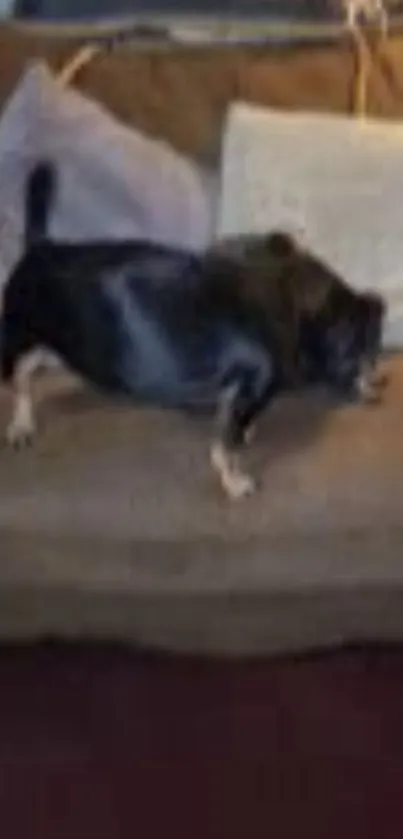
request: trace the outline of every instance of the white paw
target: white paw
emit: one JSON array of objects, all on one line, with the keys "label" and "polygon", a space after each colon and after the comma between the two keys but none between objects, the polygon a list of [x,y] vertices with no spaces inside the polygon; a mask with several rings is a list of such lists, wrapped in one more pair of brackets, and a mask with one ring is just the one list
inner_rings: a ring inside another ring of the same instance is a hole
[{"label": "white paw", "polygon": [[246,445],[250,445],[255,438],[256,436],[256,425],[252,424],[246,428],[244,434],[244,441]]},{"label": "white paw", "polygon": [[32,444],[36,429],[33,421],[26,420],[23,422],[18,418],[12,421],[7,428],[6,433],[6,441],[8,446],[14,449],[22,449]]},{"label": "white paw", "polygon": [[356,391],[359,398],[364,404],[377,404],[381,401],[382,393],[382,387],[379,387],[376,382],[365,376],[360,376],[356,382]]},{"label": "white paw", "polygon": [[222,476],[222,484],[225,491],[231,500],[238,500],[251,495],[255,492],[256,488],[255,480],[245,473],[239,472],[233,472],[233,473]]},{"label": "white paw", "polygon": [[228,451],[222,443],[216,443],[211,450],[211,463],[214,469],[218,474],[222,486],[228,497],[232,500],[237,500],[254,493],[256,487],[253,479],[241,470],[237,462],[238,458],[233,454]]}]

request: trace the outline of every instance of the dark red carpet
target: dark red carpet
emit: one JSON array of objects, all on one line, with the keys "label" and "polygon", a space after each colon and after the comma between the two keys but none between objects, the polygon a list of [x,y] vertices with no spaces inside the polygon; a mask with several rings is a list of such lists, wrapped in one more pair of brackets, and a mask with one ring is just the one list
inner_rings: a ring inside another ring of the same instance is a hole
[{"label": "dark red carpet", "polygon": [[346,652],[296,661],[211,663],[140,655],[119,648],[51,646],[33,649],[0,649],[0,834],[5,839],[205,839],[377,839],[397,839],[403,835],[403,650]]}]

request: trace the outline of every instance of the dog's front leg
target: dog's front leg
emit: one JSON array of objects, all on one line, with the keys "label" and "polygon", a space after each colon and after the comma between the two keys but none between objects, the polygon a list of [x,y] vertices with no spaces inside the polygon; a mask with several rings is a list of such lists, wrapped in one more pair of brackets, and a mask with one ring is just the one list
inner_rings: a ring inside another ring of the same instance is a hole
[{"label": "dog's front leg", "polygon": [[365,367],[360,373],[355,382],[355,392],[362,401],[367,404],[378,404],[381,400],[382,394],[388,383],[388,374],[378,372],[372,367]]},{"label": "dog's front leg", "polygon": [[32,377],[43,363],[44,355],[43,350],[35,349],[23,355],[16,361],[12,378],[12,415],[6,431],[6,441],[12,448],[22,448],[31,443],[35,434],[36,428],[32,389]]},{"label": "dog's front leg", "polygon": [[211,452],[211,464],[214,470],[218,473],[222,487],[228,497],[232,500],[236,500],[244,497],[253,494],[256,488],[254,479],[244,471],[241,467],[239,459],[239,454],[227,446],[224,441],[218,440],[212,445]]},{"label": "dog's front leg", "polygon": [[233,500],[239,499],[251,494],[255,491],[256,485],[254,480],[241,466],[241,451],[253,431],[255,421],[268,402],[272,393],[271,369],[269,364],[264,363],[255,371],[245,371],[243,375],[226,388],[221,397],[218,412],[216,438],[211,448],[211,463],[214,470],[218,473],[222,487],[227,495]]},{"label": "dog's front leg", "polygon": [[225,389],[220,398],[218,412],[216,437],[211,448],[211,465],[218,475],[223,489],[229,498],[235,500],[251,494],[256,490],[254,481],[241,467],[239,450],[244,442],[246,429],[242,432],[238,427],[236,406],[240,398],[241,383],[235,382]]}]

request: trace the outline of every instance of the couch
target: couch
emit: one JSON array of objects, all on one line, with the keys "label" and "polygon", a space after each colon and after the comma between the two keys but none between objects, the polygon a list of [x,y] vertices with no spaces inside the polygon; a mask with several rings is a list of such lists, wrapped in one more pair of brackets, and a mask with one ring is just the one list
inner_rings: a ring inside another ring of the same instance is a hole
[{"label": "couch", "polygon": [[[258,496],[234,506],[222,498],[212,478],[208,461],[209,426],[202,420],[192,423],[180,416],[107,404],[65,373],[54,371],[42,383],[47,395],[40,412],[41,433],[34,448],[21,454],[0,450],[0,638],[74,637],[123,639],[144,646],[212,654],[261,654],[297,651],[353,642],[403,639],[403,434],[403,363],[398,355],[384,359],[391,377],[383,405],[372,408],[335,406],[323,395],[282,399],[266,417],[248,457],[263,481]],[[261,47],[120,49],[97,57],[73,80],[75,85],[106,104],[119,118],[152,136],[166,139],[178,150],[207,167],[218,167],[224,115],[232,99],[292,109],[351,111],[353,103],[356,54],[348,38],[337,44],[270,49]],[[29,59],[40,57],[59,70],[80,45],[77,39],[3,26],[0,30],[0,102],[7,98]],[[398,35],[376,53],[368,82],[368,112],[389,119],[402,117],[403,39]],[[9,394],[0,392],[0,426],[4,429],[9,409]]]}]

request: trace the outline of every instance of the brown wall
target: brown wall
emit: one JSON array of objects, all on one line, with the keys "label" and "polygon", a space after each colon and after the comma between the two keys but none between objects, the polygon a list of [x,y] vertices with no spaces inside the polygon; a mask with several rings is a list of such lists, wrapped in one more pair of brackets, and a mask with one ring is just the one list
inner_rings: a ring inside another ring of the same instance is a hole
[{"label": "brown wall", "polygon": [[[353,111],[356,56],[352,43],[347,39],[339,46],[297,47],[282,49],[255,47],[164,48],[139,52],[129,48],[122,48],[109,55],[98,55],[75,79],[76,86],[107,105],[109,109],[126,122],[168,140],[178,149],[204,160],[213,159],[218,152],[222,125],[227,105],[233,98],[241,98],[250,102],[283,108],[346,112]],[[21,33],[4,26],[0,28],[0,104],[9,95],[29,59],[42,57],[55,69],[60,69],[77,48],[78,43],[70,38],[50,37]],[[368,86],[368,113],[388,118],[403,117],[403,36],[395,36],[388,44],[374,50],[373,63]]]}]

